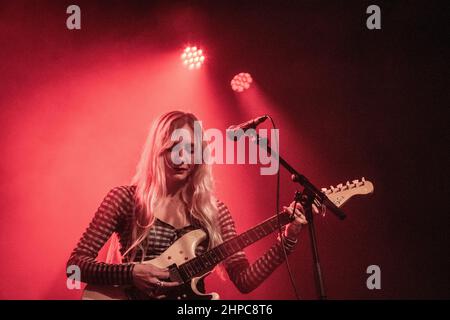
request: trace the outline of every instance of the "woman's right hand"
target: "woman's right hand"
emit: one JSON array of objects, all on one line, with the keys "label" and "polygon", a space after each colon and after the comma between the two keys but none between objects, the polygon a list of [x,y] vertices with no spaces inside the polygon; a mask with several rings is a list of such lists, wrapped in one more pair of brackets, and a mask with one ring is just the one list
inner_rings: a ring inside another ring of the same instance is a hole
[{"label": "woman's right hand", "polygon": [[135,286],[140,290],[145,292],[150,295],[158,294],[156,293],[164,290],[161,289],[175,287],[181,284],[177,282],[165,281],[170,278],[168,268],[160,268],[155,266],[151,264],[136,264],[133,269],[133,282]]}]

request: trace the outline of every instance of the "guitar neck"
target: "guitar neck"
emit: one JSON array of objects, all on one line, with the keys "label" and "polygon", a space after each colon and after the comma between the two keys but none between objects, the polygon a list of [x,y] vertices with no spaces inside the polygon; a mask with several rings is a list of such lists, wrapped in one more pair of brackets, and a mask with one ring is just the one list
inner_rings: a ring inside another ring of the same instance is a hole
[{"label": "guitar neck", "polygon": [[191,279],[191,278],[202,274],[208,271],[221,262],[232,255],[275,231],[280,225],[283,226],[287,224],[293,220],[288,212],[283,212],[272,217],[234,238],[224,242],[216,247],[179,266],[178,269],[183,279]]}]

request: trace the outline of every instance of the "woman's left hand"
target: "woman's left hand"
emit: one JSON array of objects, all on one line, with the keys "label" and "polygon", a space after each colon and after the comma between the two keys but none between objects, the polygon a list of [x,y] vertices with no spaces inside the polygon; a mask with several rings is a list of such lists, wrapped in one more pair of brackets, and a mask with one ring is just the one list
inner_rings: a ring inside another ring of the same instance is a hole
[{"label": "woman's left hand", "polygon": [[[308,223],[304,214],[305,214],[303,206],[298,202],[297,201],[295,213],[296,216],[294,221],[288,224],[286,229],[285,232],[285,236],[292,239],[296,239],[302,228],[302,226]],[[294,206],[295,202],[292,202],[289,207],[284,206],[283,208],[284,212],[288,212],[292,214],[294,209]]]}]

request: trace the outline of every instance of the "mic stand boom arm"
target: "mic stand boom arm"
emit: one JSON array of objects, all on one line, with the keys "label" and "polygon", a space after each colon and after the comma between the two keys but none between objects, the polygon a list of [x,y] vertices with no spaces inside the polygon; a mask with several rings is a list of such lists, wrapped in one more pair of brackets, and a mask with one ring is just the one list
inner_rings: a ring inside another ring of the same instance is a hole
[{"label": "mic stand boom arm", "polygon": [[303,193],[296,193],[296,201],[301,202],[304,208],[306,219],[307,219],[313,257],[317,292],[318,290],[319,299],[323,300],[327,298],[325,291],[319,257],[314,221],[312,205],[316,199],[318,200],[324,205],[340,219],[343,220],[346,216],[344,212],[339,208],[322,192],[315,186],[302,174],[296,170],[285,160],[281,156],[271,149],[267,142],[267,138],[263,140],[265,141],[262,146],[261,139],[257,133],[252,134],[252,135],[257,145],[265,148],[270,156],[275,154],[278,156],[279,162],[292,176],[292,181],[300,184],[303,188]]},{"label": "mic stand boom arm", "polygon": [[[284,159],[278,154],[279,164],[285,168],[292,176],[292,181],[298,183],[305,188],[304,192],[306,191],[317,199],[323,204],[341,220],[345,219],[346,215],[343,211],[332,202],[329,198],[307,179],[307,177],[300,173],[296,170]],[[267,142],[267,139],[261,139],[257,133],[252,135],[255,140],[256,144],[260,147],[266,148],[269,155],[276,155],[277,153],[271,149]],[[261,144],[261,140],[265,140],[262,146]]]}]

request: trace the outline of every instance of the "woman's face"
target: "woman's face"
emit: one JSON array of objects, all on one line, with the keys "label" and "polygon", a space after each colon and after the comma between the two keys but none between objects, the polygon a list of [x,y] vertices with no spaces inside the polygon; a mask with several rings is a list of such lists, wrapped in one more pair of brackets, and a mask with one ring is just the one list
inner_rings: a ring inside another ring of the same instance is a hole
[{"label": "woman's face", "polygon": [[[166,172],[166,179],[168,183],[175,182],[180,182],[187,179],[193,171],[195,167],[194,160],[194,133],[192,128],[186,123],[184,126],[178,129],[184,129],[187,134],[182,137],[178,142],[174,142],[171,148],[165,151],[164,158],[165,156]],[[174,162],[173,160],[177,159],[180,161]],[[181,163],[176,163],[181,161]]]}]

